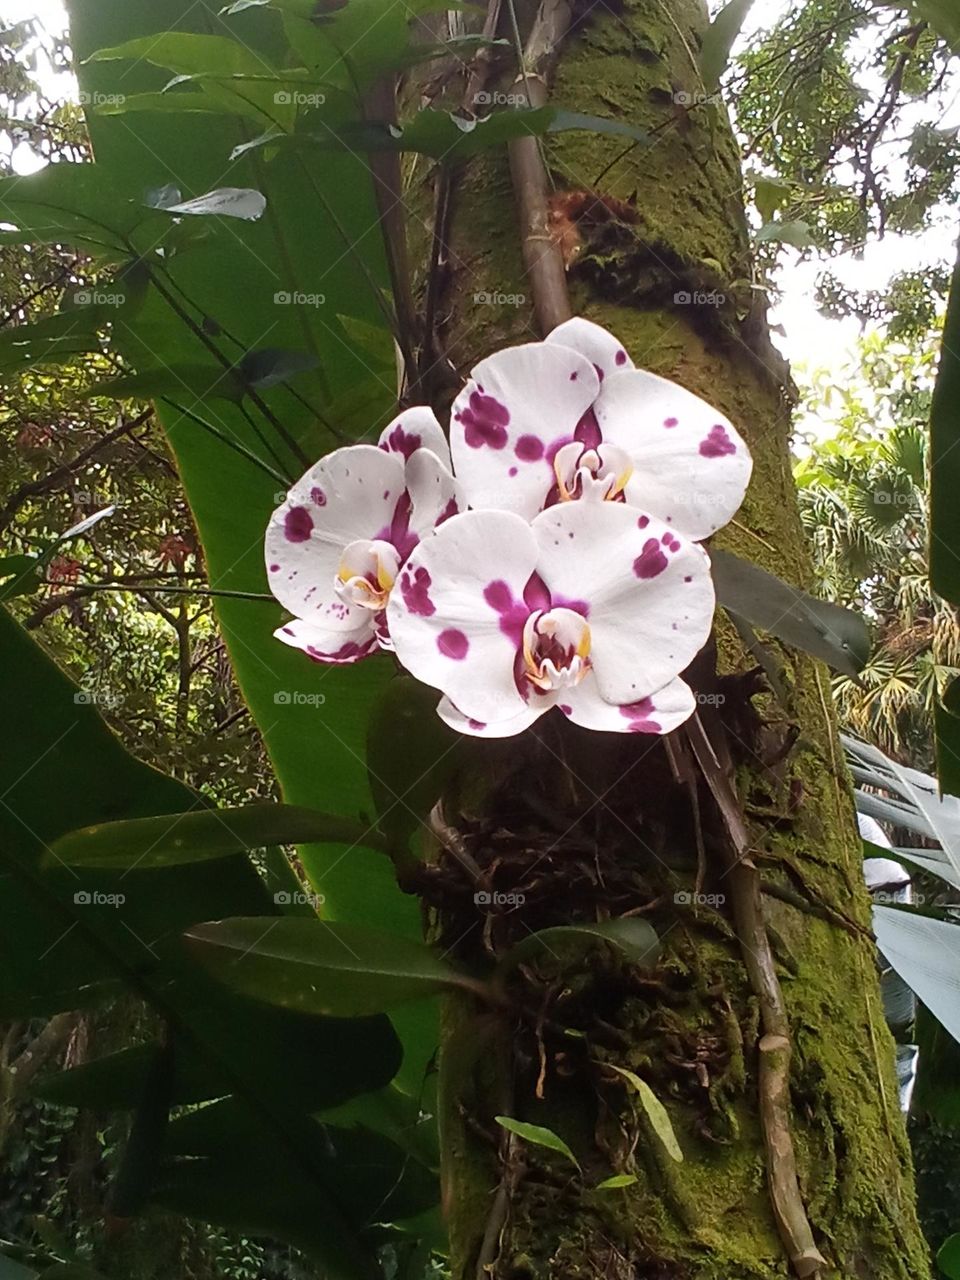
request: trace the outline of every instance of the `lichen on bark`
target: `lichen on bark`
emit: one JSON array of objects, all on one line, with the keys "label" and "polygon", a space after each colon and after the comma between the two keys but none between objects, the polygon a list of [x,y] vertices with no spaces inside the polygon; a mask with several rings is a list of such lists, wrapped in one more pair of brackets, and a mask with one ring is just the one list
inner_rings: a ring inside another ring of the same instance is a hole
[{"label": "lichen on bark", "polygon": [[[699,797],[706,869],[698,868],[696,816],[659,743],[601,739],[560,724],[511,744],[479,744],[477,772],[446,798],[447,819],[455,818],[479,868],[505,891],[525,886],[525,903],[492,924],[441,853],[446,887],[432,902],[435,930],[467,961],[487,960],[529,930],[570,920],[638,912],[658,928],[664,951],[654,974],[639,972],[602,947],[569,970],[536,964],[515,979],[515,1011],[492,1031],[488,1017],[458,998],[447,1009],[441,1054],[445,1194],[455,1280],[478,1274],[506,1278],[649,1276],[672,1280],[766,1280],[791,1274],[770,1206],[757,1101],[758,1012],[724,897],[719,827],[705,791]],[[739,158],[723,105],[704,98],[695,58],[706,18],[702,0],[627,0],[579,11],[552,84],[553,100],[573,110],[622,119],[651,132],[654,142],[625,151],[624,139],[581,132],[551,135],[546,152],[556,191],[598,194],[625,216],[582,219],[568,275],[575,310],[616,332],[638,363],[688,386],[726,412],[750,442],[756,471],[742,511],[717,542],[800,585],[809,575],[789,464],[791,388],[785,364],[770,343],[751,268]],[[738,749],[737,785],[765,892],[764,909],[793,1035],[790,1100],[801,1193],[829,1277],[922,1280],[930,1271],[916,1217],[908,1147],[898,1109],[892,1047],[881,1013],[850,788],[837,743],[826,670],[773,640],[785,702],[745,678],[755,663],[722,617],[716,635],[717,684],[707,661],[703,684],[727,700],[719,710]],[[506,162],[488,154],[457,171],[443,302],[442,344],[460,371],[496,347],[535,338],[529,305],[496,307],[474,297],[525,293]],[[664,1102],[684,1153],[682,1164],[667,1157],[646,1115],[608,1063],[636,1071]],[[520,1138],[505,1145],[494,1119],[506,1097],[513,1116],[554,1129],[572,1146],[581,1167]],[[622,1171],[637,1176],[631,1185],[598,1191],[597,1184]],[[673,298],[700,291],[724,297],[702,305]],[[684,903],[697,889],[719,901]]]}]

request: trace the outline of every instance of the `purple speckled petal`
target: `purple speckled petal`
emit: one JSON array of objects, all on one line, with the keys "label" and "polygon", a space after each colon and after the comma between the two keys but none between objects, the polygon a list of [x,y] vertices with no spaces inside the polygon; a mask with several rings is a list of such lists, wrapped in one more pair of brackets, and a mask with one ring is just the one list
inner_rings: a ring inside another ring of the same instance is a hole
[{"label": "purple speckled petal", "polygon": [[490,723],[465,716],[446,696],[442,697],[437,708],[437,712],[441,719],[451,727],[461,733],[471,736],[490,738],[502,738],[514,736],[526,730],[555,705],[556,694],[541,695],[529,704],[523,712],[511,718]]},{"label": "purple speckled petal", "polygon": [[605,701],[600,695],[595,678],[591,673],[579,685],[565,691],[564,699],[568,707],[567,713],[571,721],[587,729],[609,732],[663,734],[671,732],[688,719],[695,709],[696,703],[691,689],[682,679],[676,678],[654,693],[632,703],[618,706]]},{"label": "purple speckled petal", "polygon": [[713,618],[714,592],[707,553],[696,543],[679,537],[657,519],[639,517],[635,509],[621,503],[574,501],[553,506],[536,518],[532,526],[540,547],[538,569],[556,605],[558,599],[579,599],[586,605],[591,637],[590,658],[601,698],[615,704],[636,702],[663,687],[688,666],[707,640]]},{"label": "purple speckled petal", "polygon": [[[314,661],[326,664],[339,665],[351,664],[380,650],[377,632],[376,615],[366,610],[357,610],[361,623],[350,630],[329,629],[301,619],[293,619],[276,630],[273,635],[285,644],[302,651]],[[283,705],[282,698],[277,705]]]},{"label": "purple speckled petal", "polygon": [[404,487],[403,458],[368,444],[339,448],[321,460],[293,485],[285,502],[273,512],[264,538],[268,585],[275,596],[289,611],[320,626],[341,631],[357,626],[358,611],[342,603],[334,585],[343,548],[351,542],[378,537],[389,528]]},{"label": "purple speckled petal", "polygon": [[627,502],[669,523],[672,528],[693,539],[705,538],[727,523],[739,508],[751,475],[752,463],[747,446],[727,419],[707,403],[675,383],[641,370],[631,370],[605,379],[594,410],[605,442],[616,444],[631,455],[635,467],[625,490]]},{"label": "purple speckled petal", "polygon": [[417,448],[428,448],[449,468],[451,464],[449,445],[442,429],[432,409],[428,406],[414,406],[401,412],[382,432],[378,442],[381,449],[400,454],[408,460]]},{"label": "purple speckled petal", "polygon": [[410,526],[421,537],[466,507],[460,491],[460,487],[449,468],[432,450],[424,447],[415,451],[406,463],[405,480],[412,504]]},{"label": "purple speckled petal", "polygon": [[532,343],[503,350],[478,363],[453,405],[451,416],[451,447],[455,470],[468,503],[476,509],[488,508],[513,511],[530,519],[540,510],[554,482],[553,459],[560,446],[571,439],[599,391],[599,380],[593,365],[578,352],[558,344]]},{"label": "purple speckled petal", "polygon": [[601,326],[581,317],[574,317],[553,329],[545,341],[572,348],[590,360],[604,378],[616,372],[634,368],[633,363],[619,339]]},{"label": "purple speckled petal", "polygon": [[508,719],[525,711],[526,703],[515,682],[514,667],[519,629],[530,610],[523,603],[523,592],[536,566],[537,546],[529,525],[519,517],[507,512],[481,511],[455,515],[422,541],[401,570],[387,609],[390,634],[399,661],[417,678],[447,694],[466,716],[485,723]]}]

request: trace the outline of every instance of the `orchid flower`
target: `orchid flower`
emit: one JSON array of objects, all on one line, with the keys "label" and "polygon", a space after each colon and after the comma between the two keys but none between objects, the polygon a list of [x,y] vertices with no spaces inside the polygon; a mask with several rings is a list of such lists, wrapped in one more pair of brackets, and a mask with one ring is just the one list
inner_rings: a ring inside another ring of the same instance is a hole
[{"label": "orchid flower", "polygon": [[396,576],[420,538],[459,510],[458,489],[450,470],[450,452],[442,431],[430,408],[417,407],[400,414],[384,430],[377,445],[361,444],[337,449],[322,459],[295,483],[270,519],[265,540],[265,557],[271,591],[295,619],[277,629],[275,637],[319,661],[338,664],[354,662],[382,648],[391,648],[385,610]]},{"label": "orchid flower", "polygon": [[679,676],[703,646],[711,628],[715,596],[705,550],[658,520],[620,503],[571,502],[553,505],[529,522],[513,512],[482,510],[455,515],[417,546],[402,569],[387,608],[390,632],[400,662],[418,679],[444,692],[438,711],[455,729],[480,736],[510,736],[524,730],[553,706],[582,727],[605,731],[667,733],[694,711],[694,695]]},{"label": "orchid flower", "polygon": [[580,317],[555,327],[546,340],[505,349],[477,363],[451,410],[451,442],[454,467],[469,507],[508,510],[531,520],[543,509],[572,499],[621,501],[667,523],[676,533],[699,541],[729,522],[742,501],[753,468],[748,448],[727,419],[700,398],[675,383],[635,367],[620,342],[605,329]]}]

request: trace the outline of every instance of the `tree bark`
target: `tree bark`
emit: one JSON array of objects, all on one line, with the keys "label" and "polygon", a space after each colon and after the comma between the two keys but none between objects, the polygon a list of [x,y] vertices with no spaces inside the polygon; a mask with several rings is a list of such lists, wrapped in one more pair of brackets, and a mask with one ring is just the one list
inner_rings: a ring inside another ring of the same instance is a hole
[{"label": "tree bark", "polygon": [[[658,1277],[664,1280],[767,1280],[788,1275],[914,1280],[929,1276],[893,1069],[893,1051],[880,1004],[850,786],[836,738],[827,670],[772,640],[780,697],[752,673],[755,663],[721,613],[714,646],[690,675],[701,696],[707,736],[700,742],[586,734],[549,718],[515,742],[477,744],[470,768],[444,802],[444,819],[460,849],[440,848],[434,930],[463,960],[482,963],[543,926],[632,914],[651,921],[663,949],[655,971],[639,970],[601,946],[570,962],[546,953],[520,967],[508,982],[508,1011],[493,1015],[460,998],[446,1006],[441,1054],[440,1108],[453,1278]],[[638,364],[680,382],[724,411],[748,439],[756,463],[742,513],[715,541],[799,585],[809,577],[787,448],[792,404],[789,371],[769,340],[762,297],[753,287],[738,151],[723,105],[707,96],[696,63],[707,14],[702,0],[626,0],[577,12],[552,76],[551,100],[567,108],[626,121],[652,133],[649,146],[584,131],[551,135],[546,149],[553,186],[548,224],[566,259],[572,308],[616,332]],[[417,245],[437,326],[436,345],[461,373],[494,348],[539,337],[507,161],[487,155],[456,171],[439,253]],[[614,1066],[638,1074],[665,1105],[685,1158],[673,1161],[639,1095]],[[579,1164],[501,1128],[493,1117],[504,1114],[550,1128],[569,1144]],[[724,779],[734,777],[744,845],[738,849]],[[785,1205],[811,1237],[806,1252],[783,1220]],[[597,1189],[615,1173],[637,1179],[619,1188]],[[446,266],[429,285],[425,267],[433,256]],[[519,13],[524,39],[536,15]],[[521,293],[521,305],[485,301]],[[506,71],[500,89],[517,91]]]}]

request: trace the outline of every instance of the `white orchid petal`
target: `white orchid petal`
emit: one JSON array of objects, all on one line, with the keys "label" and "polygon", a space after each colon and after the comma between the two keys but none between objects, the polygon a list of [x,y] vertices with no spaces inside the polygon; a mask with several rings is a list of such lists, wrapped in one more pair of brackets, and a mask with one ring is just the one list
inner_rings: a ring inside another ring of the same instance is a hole
[{"label": "white orchid petal", "polygon": [[634,369],[605,378],[594,409],[604,442],[619,446],[632,457],[635,467],[625,490],[628,503],[668,522],[674,530],[696,539],[705,538],[729,522],[741,504],[751,475],[752,461],[746,445],[727,418],[702,399],[677,384],[645,371]]},{"label": "white orchid petal", "polygon": [[461,733],[471,736],[491,738],[502,738],[514,736],[526,730],[554,705],[553,695],[545,695],[529,704],[525,710],[518,715],[505,720],[488,723],[465,716],[446,696],[442,697],[437,708],[437,712],[441,719],[451,727]]},{"label": "white orchid petal", "polygon": [[597,731],[640,733],[660,735],[671,732],[687,720],[696,708],[696,700],[690,688],[679,676],[651,695],[628,704],[620,705],[611,704],[601,697],[595,677],[591,674],[572,690],[565,691],[558,699],[561,711],[574,723],[584,728]]},{"label": "white orchid petal", "polygon": [[554,483],[553,459],[559,447],[573,439],[580,420],[592,404],[599,390],[599,380],[591,362],[577,352],[560,344],[532,343],[500,351],[479,363],[451,408],[451,446],[455,470],[470,506],[512,511],[531,519],[541,509]]},{"label": "white orchid petal", "polygon": [[581,611],[589,622],[591,639],[590,657],[600,695],[611,704],[634,703],[662,688],[690,664],[709,636],[715,601],[708,556],[699,545],[676,535],[668,526],[622,503],[567,502],[547,509],[531,525],[540,548],[538,571],[550,593],[554,607],[563,606]]},{"label": "white orchid petal", "polygon": [[290,612],[324,626],[340,629],[349,624],[342,613],[345,607],[335,587],[342,548],[354,541],[377,538],[393,541],[391,527],[396,509],[405,492],[402,459],[368,444],[340,448],[321,460],[293,485],[284,503],[272,514],[265,537],[265,559],[270,590]]},{"label": "white orchid petal", "polygon": [[405,481],[412,505],[411,528],[421,537],[465,508],[459,485],[446,463],[430,449],[423,447],[414,451],[406,462],[405,471]]},{"label": "white orchid petal", "polygon": [[388,606],[389,631],[400,662],[418,679],[445,692],[465,716],[485,723],[507,719],[524,711],[527,703],[516,686],[514,666],[524,622],[531,611],[523,602],[524,590],[536,566],[537,545],[529,524],[514,514],[495,511],[474,511],[451,517],[417,547],[401,571]]},{"label": "white orchid petal", "polygon": [[288,645],[304,652],[315,661],[336,665],[351,664],[378,651],[379,647],[375,620],[367,610],[356,610],[361,622],[349,630],[334,630],[299,619],[294,619],[274,631],[274,637]]},{"label": "white orchid petal", "polygon": [[380,448],[393,453],[398,453],[405,459],[409,459],[418,448],[430,449],[449,469],[451,465],[450,450],[444,431],[430,406],[414,406],[403,411],[388,424],[381,434],[378,441]]},{"label": "white orchid petal", "polygon": [[548,336],[546,341],[569,347],[577,351],[592,362],[602,378],[623,370],[632,369],[634,365],[619,339],[603,327],[581,317],[574,317],[556,327]]}]

